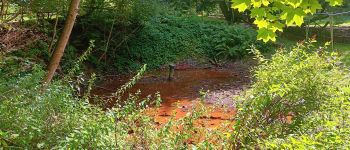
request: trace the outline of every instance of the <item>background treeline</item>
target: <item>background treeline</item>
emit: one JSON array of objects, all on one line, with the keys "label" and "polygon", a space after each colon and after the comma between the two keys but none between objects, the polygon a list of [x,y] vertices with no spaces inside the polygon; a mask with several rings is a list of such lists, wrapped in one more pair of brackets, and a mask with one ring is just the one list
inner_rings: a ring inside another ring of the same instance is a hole
[{"label": "background treeline", "polygon": [[[195,57],[204,59],[214,63],[219,63],[219,59],[223,60],[239,58],[243,57],[248,54],[246,50],[250,45],[254,44],[263,50],[267,50],[263,43],[256,41],[256,32],[252,29],[237,23],[245,23],[249,22],[249,17],[245,14],[239,14],[230,7],[230,2],[222,0],[212,1],[198,1],[190,0],[186,1],[158,0],[82,0],[77,20],[62,62],[62,67],[74,65],[72,61],[87,48],[90,40],[95,40],[95,49],[89,57],[89,63],[99,70],[103,70],[132,71],[144,64],[149,64],[149,68],[156,68],[167,63],[188,57]],[[46,40],[32,44],[35,50],[30,51],[44,56],[45,62],[47,62],[61,30],[67,13],[69,1],[57,0],[52,1],[42,0],[34,0],[32,1],[3,1],[3,7],[2,12],[12,12],[15,15],[19,15],[13,19],[23,23],[23,25],[38,25],[40,31],[47,35]],[[9,29],[9,24],[5,24],[11,15],[5,13],[1,13],[2,17],[2,28]],[[43,50],[43,52],[37,52],[37,50]]]}]

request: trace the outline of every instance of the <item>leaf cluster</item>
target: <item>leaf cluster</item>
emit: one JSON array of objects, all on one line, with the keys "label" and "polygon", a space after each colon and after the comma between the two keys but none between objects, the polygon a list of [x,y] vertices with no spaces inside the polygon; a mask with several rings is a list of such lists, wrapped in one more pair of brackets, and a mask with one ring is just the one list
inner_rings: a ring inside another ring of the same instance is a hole
[{"label": "leaf cluster", "polygon": [[[315,14],[317,11],[322,9],[321,0],[232,0],[232,8],[236,9],[240,12],[243,12],[247,10],[251,11],[250,16],[255,20],[253,24],[256,24],[258,28],[258,35],[257,37],[265,42],[270,41],[276,41],[276,31],[283,31],[284,26],[300,26],[304,23],[304,19],[307,15],[311,14]],[[343,4],[343,0],[325,0],[331,6],[339,6]]]}]

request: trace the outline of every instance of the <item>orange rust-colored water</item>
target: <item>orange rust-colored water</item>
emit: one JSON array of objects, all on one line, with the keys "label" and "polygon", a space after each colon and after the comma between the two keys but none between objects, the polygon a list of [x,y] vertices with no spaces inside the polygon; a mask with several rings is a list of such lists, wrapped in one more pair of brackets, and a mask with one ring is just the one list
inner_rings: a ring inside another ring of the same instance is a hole
[{"label": "orange rust-colored water", "polygon": [[[158,108],[157,109],[153,108],[149,109],[148,114],[151,114],[155,112],[155,115],[152,115],[156,124],[160,124],[161,125],[167,123],[171,118],[178,119],[185,117],[185,116],[193,110],[200,101],[196,101],[187,99],[169,99]],[[208,128],[214,128],[219,126],[224,123],[234,124],[233,118],[236,113],[236,111],[232,108],[221,108],[214,106],[211,104],[204,104],[205,107],[210,108],[209,113],[204,116],[203,116],[198,119],[194,121],[195,125]]]},{"label": "orange rust-colored water", "polygon": [[[138,90],[141,90],[141,97],[160,92],[163,101],[160,107],[156,109],[151,107],[150,111],[156,112],[154,119],[157,124],[165,124],[172,116],[176,119],[183,118],[186,114],[190,112],[194,105],[199,102],[199,91],[203,90],[207,91],[226,90],[238,85],[236,84],[241,78],[241,74],[227,69],[188,69],[184,70],[176,70],[172,81],[168,81],[167,78],[168,72],[161,70],[155,71],[148,73],[135,85],[127,93],[134,93]],[[232,108],[222,108],[216,107],[205,117],[203,117],[195,121],[195,124],[204,127],[214,128],[223,123],[233,123],[232,117],[235,115],[236,111]],[[92,93],[99,95],[107,95],[119,88],[123,84],[128,81],[128,77],[109,78],[103,85],[100,85],[105,88],[95,89]],[[205,103],[205,107],[213,107],[213,104]]]},{"label": "orange rust-colored water", "polygon": [[[164,100],[166,100],[169,98],[187,98],[189,99],[194,98],[198,98],[200,89],[207,90],[213,90],[223,88],[227,88],[230,83],[236,79],[237,75],[232,72],[226,70],[214,69],[190,69],[186,70],[176,70],[174,74],[174,78],[171,82],[167,80],[167,76],[168,72],[166,71],[159,70],[148,73],[139,81],[134,85],[132,89],[127,92],[131,93],[135,93],[138,89],[142,91],[142,96],[144,96],[156,93],[158,91],[161,95]],[[118,77],[109,79],[102,85],[105,89],[95,89],[93,92],[98,95],[107,95],[116,90],[122,85],[127,82],[130,77]],[[226,85],[227,87],[223,87]],[[105,90],[107,89],[111,91]]]}]

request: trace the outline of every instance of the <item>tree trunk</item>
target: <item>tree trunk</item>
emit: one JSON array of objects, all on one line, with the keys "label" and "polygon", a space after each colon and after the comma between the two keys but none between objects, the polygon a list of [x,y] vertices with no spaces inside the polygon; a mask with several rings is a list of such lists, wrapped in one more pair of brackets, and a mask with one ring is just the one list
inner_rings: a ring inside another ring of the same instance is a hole
[{"label": "tree trunk", "polygon": [[0,15],[2,21],[4,18],[3,13],[4,15],[5,1],[6,0],[2,0],[1,3],[0,13],[1,17]]},{"label": "tree trunk", "polygon": [[228,2],[227,4],[226,0],[222,0],[224,1],[219,1],[219,6],[221,10],[223,15],[224,15],[226,21],[231,24],[232,23],[234,22],[234,18],[232,10],[230,6],[228,6]]},{"label": "tree trunk", "polygon": [[59,15],[58,10],[56,14],[55,25],[54,26],[52,38],[50,43],[49,46],[48,50],[49,54],[52,54],[52,51],[51,51],[54,44],[54,41],[56,37],[57,32],[57,28],[59,19]]},{"label": "tree trunk", "polygon": [[79,8],[80,0],[71,0],[71,2],[67,18],[63,31],[59,39],[58,43],[54,52],[51,58],[51,60],[48,68],[48,72],[46,77],[44,80],[44,84],[49,84],[53,77],[56,70],[59,65],[61,59],[64,53],[64,51],[68,41],[74,25]]},{"label": "tree trunk", "polygon": [[233,9],[231,8],[232,2],[225,0],[220,0],[222,1],[218,1],[219,5],[220,8],[222,13],[224,16],[226,21],[231,24],[240,22],[244,19],[243,18],[242,14],[237,11],[239,10]]}]

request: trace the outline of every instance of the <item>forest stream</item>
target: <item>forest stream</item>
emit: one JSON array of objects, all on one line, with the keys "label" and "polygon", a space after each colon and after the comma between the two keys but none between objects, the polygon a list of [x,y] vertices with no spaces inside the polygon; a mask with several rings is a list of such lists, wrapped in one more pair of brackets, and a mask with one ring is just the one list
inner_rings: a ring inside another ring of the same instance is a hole
[{"label": "forest stream", "polygon": [[[203,126],[210,127],[216,127],[220,125],[224,122],[228,122],[233,123],[233,118],[236,112],[234,108],[235,104],[233,98],[239,95],[239,93],[250,84],[249,68],[248,66],[239,62],[229,64],[224,67],[201,68],[191,67],[183,67],[183,65],[177,65],[174,74],[174,79],[168,82],[168,70],[166,69],[158,70],[147,72],[141,80],[129,90],[126,94],[138,92],[136,91],[141,90],[141,97],[145,97],[148,95],[152,95],[159,91],[162,99],[161,107],[153,110],[157,112],[154,116],[155,122],[160,125],[166,123],[169,118],[175,113],[174,117],[177,119],[184,117],[194,105],[200,102],[200,91],[208,91],[204,97],[204,106],[213,108],[212,111],[208,117],[201,118],[197,123]],[[112,77],[107,77],[103,83],[93,90],[93,94],[102,96],[106,96],[110,95],[112,91],[116,91],[119,87],[128,81],[132,77],[128,76],[110,76]],[[113,102],[107,105],[112,106],[116,102]]]}]

